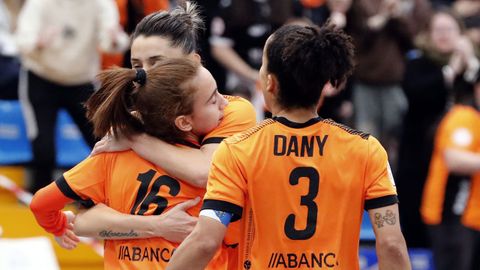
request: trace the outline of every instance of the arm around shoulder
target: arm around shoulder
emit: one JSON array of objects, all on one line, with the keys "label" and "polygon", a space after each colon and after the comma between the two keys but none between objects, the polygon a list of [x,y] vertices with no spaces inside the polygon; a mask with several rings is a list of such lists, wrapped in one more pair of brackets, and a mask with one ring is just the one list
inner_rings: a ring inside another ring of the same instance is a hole
[{"label": "arm around shoulder", "polygon": [[199,203],[199,198],[198,198],[178,204],[167,212],[160,215],[147,216],[131,215],[119,212],[103,204],[98,204],[94,207],[84,212],[77,215],[74,225],[74,232],[79,235],[99,238],[104,239],[133,239],[157,237],[162,237],[169,241],[179,243],[184,240],[193,229],[198,219],[189,215],[185,210]]},{"label": "arm around shoulder", "polygon": [[163,168],[168,173],[187,182],[196,187],[205,187],[211,160],[211,153],[206,153],[199,149],[189,148],[181,148],[145,134],[134,137],[132,149],[143,158]]}]

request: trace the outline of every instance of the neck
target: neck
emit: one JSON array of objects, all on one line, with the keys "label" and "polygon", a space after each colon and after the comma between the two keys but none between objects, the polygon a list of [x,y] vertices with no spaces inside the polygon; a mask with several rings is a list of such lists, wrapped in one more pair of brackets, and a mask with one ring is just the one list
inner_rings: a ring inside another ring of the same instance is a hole
[{"label": "neck", "polygon": [[318,114],[315,108],[303,108],[299,109],[283,109],[275,113],[273,113],[274,116],[279,117],[283,117],[293,122],[299,123],[303,123],[306,122],[311,119],[314,118],[318,117]]}]

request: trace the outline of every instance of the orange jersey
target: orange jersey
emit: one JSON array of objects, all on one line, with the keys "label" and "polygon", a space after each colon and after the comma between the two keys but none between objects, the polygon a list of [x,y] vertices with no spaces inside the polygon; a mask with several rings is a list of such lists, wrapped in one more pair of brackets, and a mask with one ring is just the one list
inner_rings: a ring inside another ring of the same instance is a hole
[{"label": "orange jersey", "polygon": [[202,145],[213,143],[220,143],[224,139],[231,136],[236,133],[244,131],[256,125],[256,115],[255,110],[252,104],[247,100],[241,97],[237,96],[233,96],[223,95],[228,100],[228,104],[224,110],[224,117],[219,126],[212,131],[204,137],[202,141]]},{"label": "orange jersey", "polygon": [[[480,121],[480,114],[473,108],[468,106],[456,105],[448,112],[442,120],[436,132],[434,148],[430,164],[428,176],[425,184],[420,212],[423,220],[426,224],[433,225],[440,224],[443,220],[462,215],[466,202],[467,195],[469,191],[470,176],[457,175],[449,172],[444,159],[445,150],[450,149],[456,149],[479,153],[480,147],[480,128],[478,124]],[[479,181],[479,173],[473,177]],[[472,209],[472,213],[479,212]],[[475,204],[475,201],[470,202]]]},{"label": "orange jersey", "polygon": [[359,269],[358,256],[360,227],[364,209],[373,209],[397,203],[396,189],[389,168],[386,152],[375,138],[340,125],[332,121],[316,118],[301,124],[291,122],[282,117],[266,120],[259,125],[243,133],[235,135],[222,142],[215,154],[208,182],[207,191],[202,209],[211,209],[233,213],[232,224],[241,217],[245,228],[240,245],[240,255],[238,269],[284,269],[288,268],[309,269],[325,268],[346,269]]},{"label": "orange jersey", "polygon": [[[162,169],[142,159],[132,151],[103,154],[88,158],[66,173],[52,185],[39,193],[41,199],[35,201],[32,210],[40,224],[48,231],[58,235],[63,234],[65,229],[65,217],[60,211],[67,202],[68,198],[90,205],[101,202],[120,212],[141,215],[158,215],[167,211],[176,205],[187,200],[204,195],[205,189],[197,188],[179,180],[167,175]],[[105,241],[105,269],[164,269],[168,261],[177,245],[160,238],[149,239]],[[250,103],[244,99],[233,97],[228,97],[230,102],[226,108],[224,118],[219,126],[210,134],[218,134],[225,137],[254,126],[255,122],[255,114]],[[239,240],[231,234],[231,240],[225,242],[228,247],[224,246],[208,269],[226,269],[227,252],[233,258],[228,260],[229,265],[236,261],[237,249],[233,248]],[[188,210],[191,215],[198,216],[199,206]],[[199,147],[190,143],[190,146]],[[54,202],[49,198],[55,198]]]},{"label": "orange jersey", "polygon": [[[196,197],[203,196],[205,189],[197,188],[170,176],[162,169],[143,159],[132,151],[115,153],[105,153],[88,158],[64,174],[56,183],[59,188],[67,197],[78,200],[91,200],[95,203],[103,203],[120,212],[138,215],[159,215],[168,211],[177,204]],[[105,269],[164,269],[178,244],[172,243],[162,238],[146,238],[148,239],[105,240]],[[226,254],[218,254],[215,260],[209,265],[209,269],[226,269]],[[188,213],[193,216],[198,216],[199,205],[189,209]]]},{"label": "orange jersey", "polygon": [[[255,126],[256,124],[256,113],[252,104],[247,100],[238,96],[223,95],[228,100],[228,104],[224,110],[224,118],[221,122],[220,125],[204,137],[202,141],[202,145],[214,143],[220,143],[222,140],[235,134],[246,130]],[[238,245],[242,229],[241,226],[241,222],[236,222],[231,224],[228,228],[224,241],[228,253],[229,269],[237,269]]]}]

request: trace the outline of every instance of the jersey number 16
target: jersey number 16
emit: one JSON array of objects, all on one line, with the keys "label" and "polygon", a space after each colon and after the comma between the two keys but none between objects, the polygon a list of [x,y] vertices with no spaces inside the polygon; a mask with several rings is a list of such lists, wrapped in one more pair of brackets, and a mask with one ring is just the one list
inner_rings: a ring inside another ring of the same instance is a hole
[{"label": "jersey number 16", "polygon": [[[163,197],[157,195],[159,191],[161,186],[165,186],[169,187],[169,194],[172,196],[176,196],[180,191],[180,186],[179,182],[175,179],[166,175],[159,176],[154,182],[150,191],[148,193],[148,188],[156,173],[155,170],[150,169],[148,172],[142,173],[138,175],[137,180],[141,182],[141,184],[136,197],[135,202],[129,214],[136,215],[144,215],[145,212],[148,211],[150,204],[154,203],[158,206],[151,215],[158,215],[162,213],[166,208],[168,204],[168,200]],[[140,208],[138,209],[140,203],[141,203]]]}]

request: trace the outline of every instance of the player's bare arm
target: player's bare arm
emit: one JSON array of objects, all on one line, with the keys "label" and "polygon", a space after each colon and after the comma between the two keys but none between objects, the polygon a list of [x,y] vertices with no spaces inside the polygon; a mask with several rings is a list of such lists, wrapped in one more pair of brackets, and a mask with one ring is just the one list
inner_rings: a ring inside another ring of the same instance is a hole
[{"label": "player's bare arm", "polygon": [[162,215],[144,216],[132,215],[121,213],[103,204],[99,204],[92,208],[76,216],[74,224],[74,230],[77,235],[93,237],[103,239],[131,239],[157,237],[161,237],[169,241],[180,243],[191,233],[198,219],[187,214],[185,210],[199,203],[199,198],[181,203]]},{"label": "player's bare arm", "polygon": [[196,187],[205,187],[213,153],[218,146],[217,143],[207,144],[198,149],[184,148],[178,147],[146,134],[133,136],[131,140],[124,138],[116,139],[106,136],[95,145],[92,155],[104,152],[108,152],[123,151],[131,148],[133,150],[143,158],[163,168],[167,173],[183,180]]},{"label": "player's bare arm", "polygon": [[404,238],[402,234],[399,221],[398,204],[388,206],[369,210],[369,214],[376,238],[376,248],[380,270],[386,269],[393,270],[406,270],[411,269],[411,267]]},{"label": "player's bare arm", "polygon": [[200,149],[180,148],[144,134],[143,134],[134,138],[132,146],[132,149],[142,157],[157,165],[162,167],[168,173],[177,177],[197,187],[205,187],[213,153],[218,146],[218,144],[207,144]]},{"label": "player's bare arm", "polygon": [[451,148],[452,149],[446,149],[444,155],[446,163],[450,172],[452,172],[460,174],[464,174],[468,175],[476,173],[480,171],[480,154],[475,153],[468,151],[455,149]]}]

